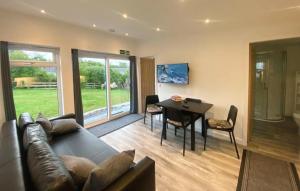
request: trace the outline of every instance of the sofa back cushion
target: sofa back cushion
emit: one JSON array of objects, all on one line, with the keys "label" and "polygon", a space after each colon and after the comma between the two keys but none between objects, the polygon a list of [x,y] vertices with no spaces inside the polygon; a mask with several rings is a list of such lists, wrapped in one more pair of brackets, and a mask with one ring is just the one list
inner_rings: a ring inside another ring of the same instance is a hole
[{"label": "sofa back cushion", "polygon": [[18,121],[18,126],[21,133],[23,133],[26,127],[30,124],[34,123],[34,121],[29,113],[23,113],[21,114],[20,115]]},{"label": "sofa back cushion", "polygon": [[77,189],[70,175],[66,169],[63,163],[57,155],[53,151],[49,145],[44,141],[35,141],[30,144],[28,148],[27,157],[27,161],[28,167],[31,177],[31,179],[36,189],[42,191],[50,190],[53,191],[72,191]]},{"label": "sofa back cushion", "polygon": [[38,124],[32,124],[28,125],[23,134],[23,147],[25,151],[27,150],[29,145],[34,142],[39,141],[43,141],[47,142],[47,136],[43,128]]}]

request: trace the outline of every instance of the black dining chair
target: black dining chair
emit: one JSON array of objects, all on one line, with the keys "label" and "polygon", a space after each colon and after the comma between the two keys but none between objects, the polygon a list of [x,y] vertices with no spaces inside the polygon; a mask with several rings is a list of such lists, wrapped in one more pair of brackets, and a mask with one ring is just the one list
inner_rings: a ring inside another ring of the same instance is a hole
[{"label": "black dining chair", "polygon": [[147,113],[149,113],[151,116],[151,131],[153,131],[153,115],[161,115],[162,113],[162,108],[154,104],[159,103],[159,99],[158,95],[149,95],[147,96],[146,97],[145,103],[144,118],[144,123],[145,125],[145,121]]},{"label": "black dining chair", "polygon": [[[192,103],[198,103],[198,104],[202,103],[202,100],[200,99],[190,98],[186,98],[185,101],[185,103],[191,102]],[[201,118],[201,115],[199,114],[194,113],[193,116],[193,118],[195,121]]]},{"label": "black dining chair", "polygon": [[238,110],[236,106],[231,105],[228,115],[227,120],[208,119],[206,121],[206,126],[204,140],[204,150],[206,149],[207,133],[207,129],[211,129],[223,131],[228,132],[230,138],[231,144],[233,140],[238,160],[239,159],[239,155],[235,138],[234,133],[234,127],[235,127]]},{"label": "black dining chair", "polygon": [[[171,108],[165,108],[165,116],[167,125],[169,124],[174,126],[175,128],[175,136],[176,134],[176,130],[180,128],[184,130],[183,151],[183,156],[185,156],[185,147],[186,135],[186,131],[187,127],[191,124],[191,117],[183,112],[179,110]],[[167,126],[165,126],[162,131],[161,140],[161,144],[162,146],[162,141],[165,136],[167,132]]]}]

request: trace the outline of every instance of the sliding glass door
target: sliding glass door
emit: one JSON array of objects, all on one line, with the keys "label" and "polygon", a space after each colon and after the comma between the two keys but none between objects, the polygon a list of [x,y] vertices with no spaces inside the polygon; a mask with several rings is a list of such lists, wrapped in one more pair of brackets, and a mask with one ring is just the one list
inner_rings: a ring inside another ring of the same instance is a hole
[{"label": "sliding glass door", "polygon": [[121,114],[125,112],[129,112],[130,108],[130,87],[129,60],[128,60],[109,59],[110,75],[110,84],[111,106],[111,112],[113,116],[116,115]]},{"label": "sliding glass door", "polygon": [[105,59],[100,58],[81,57],[79,60],[80,80],[82,100],[84,116],[84,123],[87,124],[97,121],[106,120],[108,117],[107,99],[106,76],[106,63]]},{"label": "sliding glass door", "polygon": [[109,55],[93,53],[86,53],[82,52],[79,58],[80,81],[84,120],[84,126],[90,126],[104,122],[125,114],[129,113],[130,107],[130,91],[129,62],[128,58],[113,58]]}]

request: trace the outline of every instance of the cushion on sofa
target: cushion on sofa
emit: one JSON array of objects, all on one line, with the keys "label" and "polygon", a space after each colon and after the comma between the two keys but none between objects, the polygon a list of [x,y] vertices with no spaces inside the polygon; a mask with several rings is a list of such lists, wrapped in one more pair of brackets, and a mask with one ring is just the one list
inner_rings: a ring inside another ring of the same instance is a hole
[{"label": "cushion on sofa", "polygon": [[61,160],[52,150],[48,144],[44,141],[37,141],[30,144],[28,148],[27,157],[27,162],[29,171],[33,182],[36,189],[42,191],[46,190],[57,191],[67,191],[65,190],[72,191],[77,189],[69,173]]},{"label": "cushion on sofa", "polygon": [[48,136],[49,137],[51,136],[52,126],[51,122],[41,113],[39,113],[36,119],[36,123],[40,124],[44,129]]},{"label": "cushion on sofa", "polygon": [[134,157],[135,151],[133,150],[129,150],[131,151],[124,151],[119,154],[114,156],[100,164],[99,165],[98,167],[92,170],[83,188],[83,191],[100,191],[104,189],[129,170],[133,164]]},{"label": "cushion on sofa", "polygon": [[73,132],[78,130],[81,126],[77,123],[75,119],[59,119],[51,122],[52,123],[52,127],[51,134],[54,135],[61,135]]},{"label": "cushion on sofa", "polygon": [[78,187],[81,188],[82,188],[90,173],[93,169],[97,167],[97,165],[93,162],[86,158],[69,155],[62,155],[60,157],[64,163],[65,167],[66,167],[73,179],[73,180]]},{"label": "cushion on sofa", "polygon": [[28,125],[24,132],[23,137],[23,146],[25,150],[27,150],[29,145],[34,142],[36,141],[40,141],[41,140],[47,142],[47,136],[43,128],[38,124],[32,124]]}]

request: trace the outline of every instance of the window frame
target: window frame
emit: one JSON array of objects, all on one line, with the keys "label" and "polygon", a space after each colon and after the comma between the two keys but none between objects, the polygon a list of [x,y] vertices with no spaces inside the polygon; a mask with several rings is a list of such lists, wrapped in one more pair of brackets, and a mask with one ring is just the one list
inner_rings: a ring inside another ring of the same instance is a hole
[{"label": "window frame", "polygon": [[51,52],[53,55],[53,61],[46,61],[16,60],[10,60],[10,67],[13,66],[24,66],[29,65],[27,64],[33,65],[36,67],[55,67],[56,69],[57,87],[57,91],[58,111],[58,116],[54,116],[52,117],[57,117],[64,114],[65,112],[64,113],[63,88],[62,78],[61,65],[60,52],[60,48],[54,47],[35,45],[27,44],[13,43],[9,43],[8,48],[9,51],[14,50],[24,50],[28,51],[47,52]]}]

